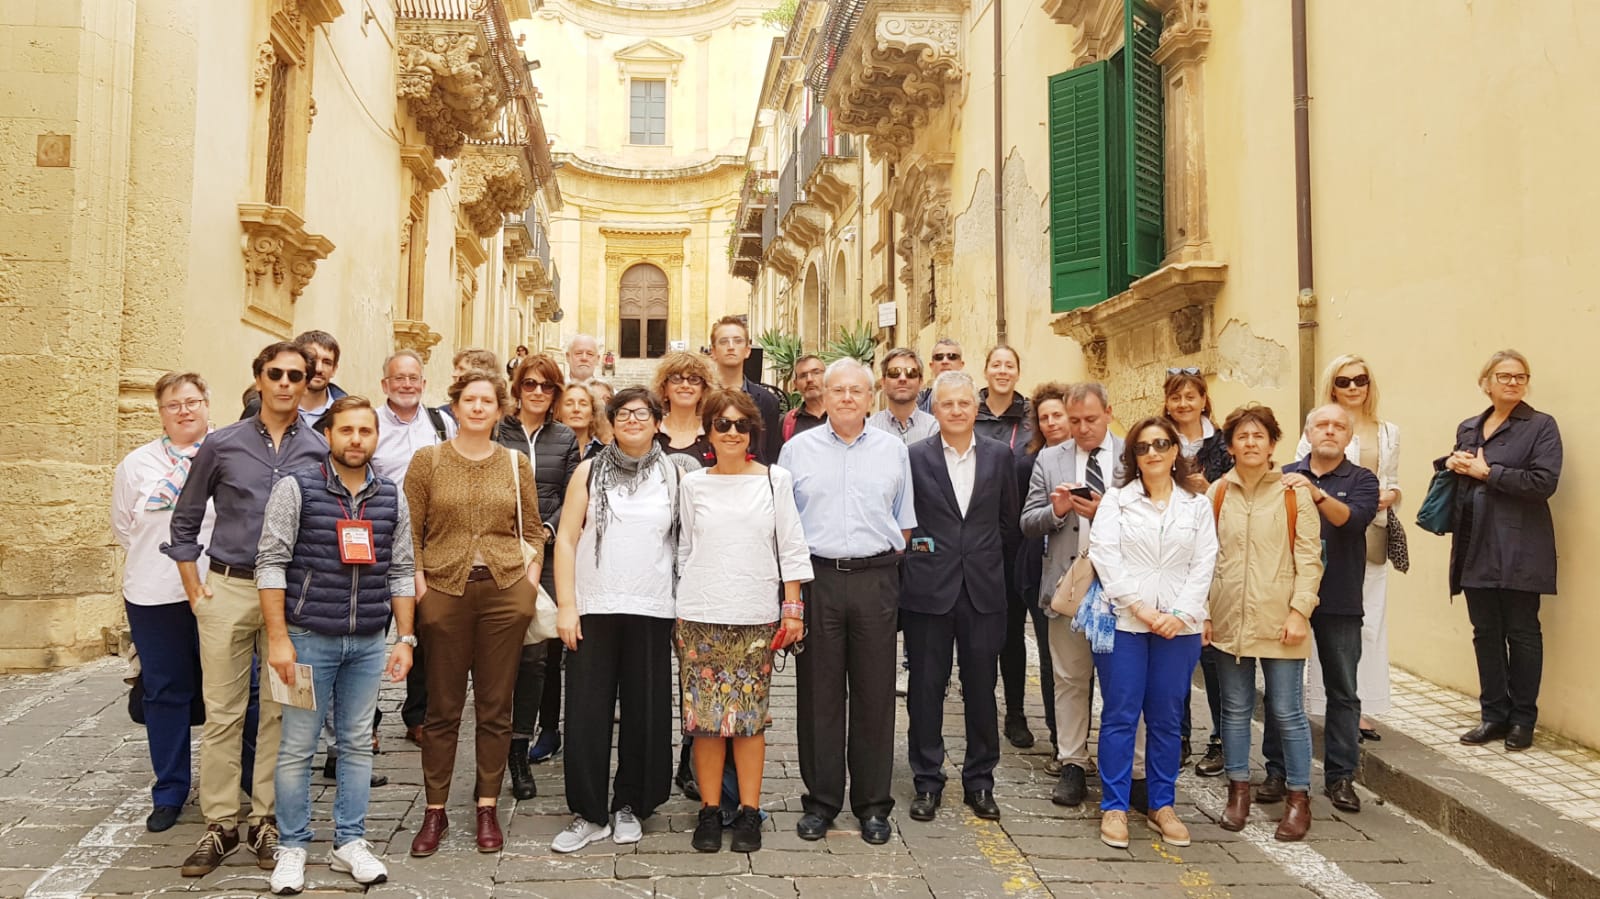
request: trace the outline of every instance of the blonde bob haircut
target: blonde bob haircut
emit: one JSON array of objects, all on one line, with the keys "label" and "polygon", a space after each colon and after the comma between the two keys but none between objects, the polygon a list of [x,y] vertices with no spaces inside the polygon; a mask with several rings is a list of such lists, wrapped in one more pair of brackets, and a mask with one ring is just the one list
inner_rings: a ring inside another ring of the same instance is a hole
[{"label": "blonde bob haircut", "polygon": [[1522,366],[1524,373],[1529,374],[1529,381],[1531,385],[1531,368],[1526,357],[1517,350],[1508,348],[1497,351],[1491,355],[1480,371],[1478,382],[1480,388],[1487,392],[1489,381],[1495,369],[1502,363],[1506,361],[1516,361]]},{"label": "blonde bob haircut", "polygon": [[673,351],[663,356],[658,365],[652,385],[652,391],[664,409],[671,410],[671,401],[668,393],[669,379],[674,375],[697,376],[702,379],[702,387],[695,411],[697,416],[702,413],[706,397],[716,385],[710,364],[704,356],[682,351]]},{"label": "blonde bob haircut", "polygon": [[1378,421],[1379,394],[1378,379],[1370,364],[1362,356],[1354,354],[1344,354],[1333,359],[1323,371],[1320,381],[1320,394],[1326,403],[1339,404],[1334,381],[1340,370],[1350,365],[1361,365],[1369,379],[1366,398],[1360,409],[1362,417],[1369,421]]}]

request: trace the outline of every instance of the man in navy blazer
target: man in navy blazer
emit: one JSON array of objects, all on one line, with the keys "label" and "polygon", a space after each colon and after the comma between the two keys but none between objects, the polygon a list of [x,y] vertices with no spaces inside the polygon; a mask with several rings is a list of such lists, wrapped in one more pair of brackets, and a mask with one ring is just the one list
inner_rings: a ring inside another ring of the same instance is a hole
[{"label": "man in navy blazer", "polygon": [[998,657],[1004,645],[1007,602],[1005,569],[1020,541],[1020,502],[1012,454],[1005,444],[974,434],[979,399],[970,375],[948,370],[934,382],[931,405],[941,433],[908,447],[917,521],[904,563],[900,609],[905,642],[910,663],[908,755],[916,794],[910,810],[914,820],[932,820],[940,804],[944,782],[943,705],[952,665],[952,647],[959,658],[964,707],[966,745],[962,773],[964,800],[978,817],[996,821],[1001,815],[993,796],[993,772],[1001,753],[995,690]]}]

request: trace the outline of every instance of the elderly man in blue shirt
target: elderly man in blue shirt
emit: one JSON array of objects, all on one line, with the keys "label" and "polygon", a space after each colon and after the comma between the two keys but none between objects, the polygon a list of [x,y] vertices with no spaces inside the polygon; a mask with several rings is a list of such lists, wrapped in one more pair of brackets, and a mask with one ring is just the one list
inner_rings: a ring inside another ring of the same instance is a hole
[{"label": "elderly man in blue shirt", "polygon": [[869,368],[847,357],[830,364],[824,374],[826,423],[796,436],[783,447],[778,464],[793,473],[796,499],[816,578],[808,587],[805,607],[806,651],[797,658],[797,725],[801,773],[806,786],[797,834],[804,840],[822,839],[844,804],[844,785],[848,766],[851,810],[860,819],[862,839],[877,846],[888,841],[893,763],[895,650],[901,557],[916,521],[908,451],[899,438],[866,425],[873,380]]}]

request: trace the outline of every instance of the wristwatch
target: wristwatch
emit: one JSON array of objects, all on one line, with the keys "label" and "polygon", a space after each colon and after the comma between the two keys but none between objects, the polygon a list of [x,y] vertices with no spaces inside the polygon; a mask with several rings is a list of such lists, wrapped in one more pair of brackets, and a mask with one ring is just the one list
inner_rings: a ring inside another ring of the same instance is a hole
[{"label": "wristwatch", "polygon": [[414,648],[418,647],[418,638],[414,635],[402,635],[397,638],[397,642]]}]

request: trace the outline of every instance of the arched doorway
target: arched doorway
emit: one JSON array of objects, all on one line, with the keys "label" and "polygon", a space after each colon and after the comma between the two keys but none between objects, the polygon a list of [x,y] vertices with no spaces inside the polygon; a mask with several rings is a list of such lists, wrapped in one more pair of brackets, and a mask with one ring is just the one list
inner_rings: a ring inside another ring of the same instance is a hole
[{"label": "arched doorway", "polygon": [[621,277],[619,299],[620,337],[620,354],[626,358],[658,358],[665,354],[667,347],[668,279],[660,269],[651,264],[637,264],[626,270]]},{"label": "arched doorway", "polygon": [[828,336],[822,331],[823,325],[820,304],[821,280],[817,265],[813,263],[807,267],[803,287],[800,321],[800,335],[807,350],[816,353]]}]

